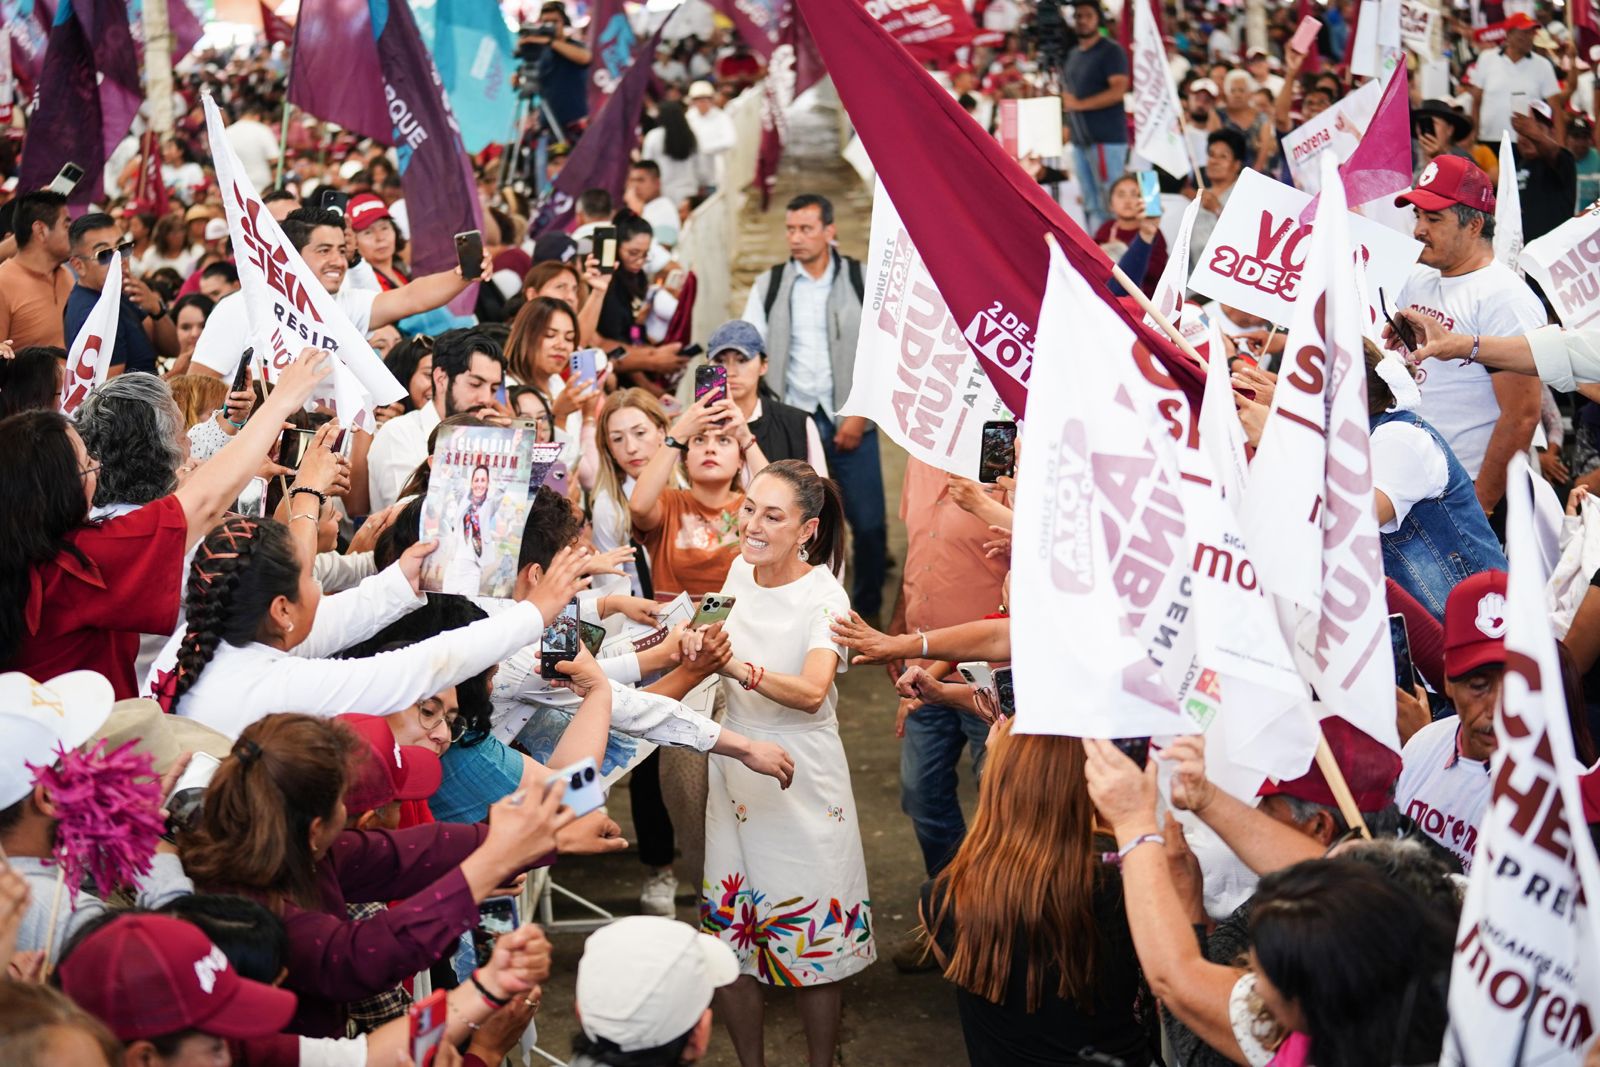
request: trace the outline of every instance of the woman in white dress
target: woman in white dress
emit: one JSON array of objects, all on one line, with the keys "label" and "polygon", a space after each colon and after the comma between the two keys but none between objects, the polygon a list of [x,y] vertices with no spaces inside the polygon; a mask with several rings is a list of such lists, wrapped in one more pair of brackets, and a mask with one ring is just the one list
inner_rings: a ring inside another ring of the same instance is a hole
[{"label": "woman in white dress", "polygon": [[741,555],[733,564],[722,592],[737,598],[724,630],[732,640],[733,657],[725,668],[726,724],[754,738],[782,743],[798,769],[787,792],[728,758],[710,757],[704,882],[701,909],[701,928],[728,943],[740,958],[742,977],[717,992],[717,1015],[726,1025],[743,1067],[763,1065],[763,985],[796,987],[812,1067],[833,1063],[841,1010],[840,980],[868,966],[876,958],[865,866],[848,766],[837,728],[835,674],[846,669],[847,656],[831,637],[830,620],[850,615],[848,596],[833,574],[843,558],[844,520],[839,488],[803,461],[785,460],[766,466],[752,483],[740,510]]}]

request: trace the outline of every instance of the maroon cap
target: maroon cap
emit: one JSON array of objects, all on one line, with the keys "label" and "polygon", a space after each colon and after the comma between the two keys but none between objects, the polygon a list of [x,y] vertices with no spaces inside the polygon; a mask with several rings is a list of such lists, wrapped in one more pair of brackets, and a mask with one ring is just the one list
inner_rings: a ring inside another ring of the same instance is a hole
[{"label": "maroon cap", "polygon": [[364,193],[351,198],[347,205],[346,214],[352,229],[357,232],[363,231],[379,221],[386,220],[394,222],[387,206],[381,198],[371,193]]},{"label": "maroon cap", "polygon": [[1447,600],[1444,621],[1444,665],[1446,677],[1452,679],[1461,677],[1485,665],[1504,664],[1506,658],[1503,638],[1507,627],[1507,575],[1504,571],[1491,570],[1476,573],[1458,583],[1451,591]]},{"label": "maroon cap", "polygon": [[438,756],[428,748],[399,745],[385,717],[348,713],[336,717],[366,743],[368,759],[357,761],[346,799],[347,808],[354,814],[376,809],[396,800],[407,801],[428,799],[438,790],[442,777],[442,767]]},{"label": "maroon cap", "polygon": [[239,976],[224,953],[197,926],[168,916],[143,914],[117,918],[84,939],[58,969],[62,989],[72,1000],[105,1023],[120,1041],[127,1042],[194,1030],[210,1036],[241,1039],[278,1034],[289,1022],[296,1008],[296,994]]},{"label": "maroon cap", "polygon": [[1396,206],[1413,205],[1424,211],[1441,211],[1456,203],[1488,213],[1495,212],[1496,199],[1493,185],[1487,174],[1469,160],[1459,156],[1441,155],[1432,160],[1423,170],[1414,188],[1398,196],[1394,202]]},{"label": "maroon cap", "polygon": [[[1321,719],[1323,734],[1344,776],[1359,810],[1365,813],[1378,812],[1390,804],[1402,764],[1401,755],[1337,716]],[[1294,780],[1264,783],[1258,792],[1261,797],[1280,795],[1337,808],[1337,800],[1319,765],[1314,761],[1305,774]]]},{"label": "maroon cap", "polygon": [[1583,816],[1586,822],[1591,824],[1600,823],[1600,766],[1588,770],[1579,777],[1579,784]]}]

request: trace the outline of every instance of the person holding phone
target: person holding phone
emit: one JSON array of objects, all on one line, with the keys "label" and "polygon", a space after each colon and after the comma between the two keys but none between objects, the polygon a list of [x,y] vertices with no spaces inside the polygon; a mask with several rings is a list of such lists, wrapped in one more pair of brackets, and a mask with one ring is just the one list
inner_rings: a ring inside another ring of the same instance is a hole
[{"label": "person holding phone", "polygon": [[1549,59],[1534,52],[1533,43],[1539,23],[1527,12],[1517,11],[1504,20],[1505,38],[1501,46],[1481,53],[1464,74],[1463,83],[1473,102],[1473,116],[1476,121],[1478,141],[1497,153],[1503,132],[1510,130],[1518,96],[1525,112],[1528,103],[1536,99],[1560,109],[1560,83],[1556,69]]},{"label": "person holding phone", "polygon": [[1148,216],[1138,174],[1131,173],[1115,179],[1108,194],[1111,217],[1099,227],[1094,236],[1095,241],[1104,248],[1109,242],[1125,247],[1119,258],[1119,265],[1132,281],[1148,296],[1154,296],[1155,288],[1167,263],[1168,253],[1166,240],[1160,229],[1160,216]]},{"label": "person holding phone", "polygon": [[[596,552],[605,552],[631,544],[633,524],[628,504],[639,477],[651,459],[662,446],[669,429],[667,416],[654,396],[643,389],[629,388],[610,393],[600,410],[593,448],[586,442],[584,462],[594,458],[596,468],[591,499],[591,536]],[[654,588],[646,591],[637,559],[623,564],[633,596],[653,596]],[[673,488],[683,488],[680,470],[668,475]]]},{"label": "person holding phone", "polygon": [[178,352],[175,324],[162,297],[130,272],[131,243],[124,240],[119,222],[106,213],[90,212],[74,220],[69,227],[72,255],[69,262],[78,279],[66,303],[64,329],[69,346],[99,300],[114,255],[123,255],[123,296],[119,307],[115,341],[111,344],[111,374],[116,374],[119,365],[126,371],[157,371],[157,355],[172,356]]},{"label": "person holding phone", "polygon": [[[766,460],[797,459],[807,461],[820,476],[828,476],[826,453],[816,424],[804,411],[782,402],[764,382],[769,369],[766,341],[754,325],[742,320],[730,320],[714,331],[707,345],[707,362],[726,370],[729,397],[742,413]],[[756,473],[746,468],[746,478]]]},{"label": "person holding phone", "polygon": [[577,318],[570,304],[547,297],[536,297],[523,305],[512,324],[505,348],[507,372],[515,382],[537,388],[549,403],[557,441],[563,444],[562,460],[571,468],[578,467],[583,423],[592,420],[602,394],[601,381],[569,383],[564,376],[577,342]]},{"label": "person holding phone", "polygon": [[522,302],[527,303],[538,297],[549,297],[563,302],[577,310],[578,345],[586,347],[598,344],[597,328],[605,296],[614,275],[599,271],[592,256],[582,260],[581,273],[579,263],[554,260],[537,261],[523,277]]}]

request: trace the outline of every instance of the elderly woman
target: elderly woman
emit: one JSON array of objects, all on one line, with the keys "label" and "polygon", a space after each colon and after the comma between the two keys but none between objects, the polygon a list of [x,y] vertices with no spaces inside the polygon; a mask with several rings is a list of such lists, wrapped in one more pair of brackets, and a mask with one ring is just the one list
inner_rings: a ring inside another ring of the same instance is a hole
[{"label": "elderly woman", "polygon": [[147,373],[129,373],[113,378],[91,392],[79,410],[76,426],[87,450],[101,463],[90,519],[95,520],[122,515],[173,492],[189,456],[189,439],[183,431],[183,415],[166,381]]}]

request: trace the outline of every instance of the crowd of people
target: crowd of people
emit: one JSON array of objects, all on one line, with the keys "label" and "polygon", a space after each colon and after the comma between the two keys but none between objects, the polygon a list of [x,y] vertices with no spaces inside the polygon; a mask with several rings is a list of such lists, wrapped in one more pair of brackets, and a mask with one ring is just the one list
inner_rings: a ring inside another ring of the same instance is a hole
[{"label": "crowd of people", "polygon": [[[763,62],[703,0],[688,0],[653,58],[649,104],[624,188],[584,190],[568,227],[540,229],[540,205],[586,129],[592,47],[560,0],[531,15],[543,98],[517,144],[473,157],[484,220],[482,266],[423,274],[409,266],[411,219],[395,154],[300,113],[283,128],[283,47],[202,52],[179,68],[176,130],[156,138],[138,122],[88,196],[7,187],[0,223],[0,944],[0,1061],[11,1065],[402,1064],[437,1027],[436,1063],[498,1064],[527,1042],[555,950],[529,915],[553,868],[634,850],[639,909],[589,937],[577,970],[574,1064],[649,1067],[704,1058],[719,1023],[741,1067],[767,1062],[766,1005],[792,995],[812,1067],[835,1063],[852,978],[878,959],[948,982],[971,1064],[1408,1065],[1440,1061],[1455,934],[1490,800],[1505,673],[1507,464],[1527,452],[1559,546],[1593,535],[1600,482],[1600,340],[1555,326],[1549,298],[1496,254],[1501,133],[1513,131],[1524,239],[1546,235],[1600,195],[1592,63],[1552,11],[1483,3],[1478,25],[1447,22],[1449,96],[1411,101],[1413,187],[1393,198],[1421,246],[1384,338],[1365,349],[1373,494],[1390,613],[1403,617],[1418,684],[1393,692],[1399,753],[1337,716],[1321,724],[1342,782],[1320,766],[1238,797],[1208,779],[1205,734],[1151,748],[1147,766],[1107,740],[1014,731],[1007,685],[1015,470],[953,472],[907,456],[897,490],[884,482],[889,430],[847,413],[874,268],[843,253],[834,203],[808,191],[781,205],[788,258],[756,273],[736,317],[697,337],[693,272],[678,246],[697,204],[743,179],[726,168],[737,135],[723,105],[761,80]],[[928,66],[973,118],[998,134],[1004,99],[1058,98],[1066,150],[1018,160],[1147,294],[1177,254],[1134,149],[1127,33],[1093,0],[1045,11],[1010,0],[981,0],[970,13],[984,33],[954,62]],[[1161,9],[1196,173],[1157,178],[1171,205],[1198,200],[1191,247],[1203,248],[1246,168],[1290,181],[1281,140],[1359,88],[1346,63],[1356,4],[1338,0],[1305,51],[1291,46],[1302,10],[1269,6],[1262,31],[1239,10],[1182,3]],[[266,386],[246,349],[250,312],[206,134],[202,89],[229,113],[228,142],[307,273],[378,354],[402,396],[346,427],[326,402],[338,356],[306,347]],[[502,524],[483,463],[442,523],[426,511],[446,435],[517,426],[560,454],[526,501],[507,598],[432,591],[426,563],[447,536],[481,549]],[[895,699],[902,806],[922,858],[920,895],[874,908],[862,838],[896,817],[856,807],[837,675],[884,665]],[[1568,573],[1557,618],[1570,732],[1584,769],[1600,759],[1600,571]],[[1287,340],[1275,324],[1212,301],[1244,440],[1258,447]],[[121,256],[122,295],[109,373],[70,415],[61,412],[68,354]],[[626,783],[631,840],[605,809],[573,808],[592,780]],[[547,664],[546,633],[570,616],[600,636]],[[1600,776],[1581,778],[1591,835],[1600,827]],[[917,915],[910,935],[886,941],[884,907]],[[120,865],[78,852],[97,826]],[[969,825],[959,784],[964,764],[978,794]],[[889,507],[906,540],[891,558]]]}]

